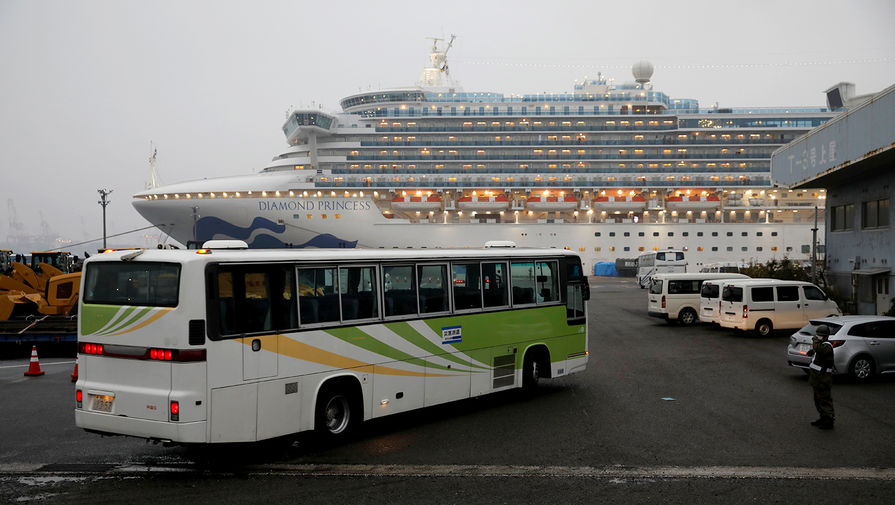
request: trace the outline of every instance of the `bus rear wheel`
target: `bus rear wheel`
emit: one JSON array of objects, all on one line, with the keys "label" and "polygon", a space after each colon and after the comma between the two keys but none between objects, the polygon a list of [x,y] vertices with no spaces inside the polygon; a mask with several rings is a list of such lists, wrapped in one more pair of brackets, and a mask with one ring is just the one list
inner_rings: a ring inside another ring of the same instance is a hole
[{"label": "bus rear wheel", "polygon": [[356,424],[356,417],[361,413],[355,408],[356,404],[351,395],[339,388],[325,388],[318,396],[315,427],[317,431],[332,437],[342,437],[349,433]]}]

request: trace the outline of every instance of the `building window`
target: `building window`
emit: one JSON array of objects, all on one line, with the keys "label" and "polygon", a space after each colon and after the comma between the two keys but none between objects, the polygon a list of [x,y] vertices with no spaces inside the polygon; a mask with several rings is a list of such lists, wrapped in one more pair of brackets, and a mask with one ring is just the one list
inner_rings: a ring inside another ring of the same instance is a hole
[{"label": "building window", "polygon": [[832,217],[831,222],[831,231],[838,231],[849,230],[853,228],[854,216],[854,204],[845,204],[847,205],[833,206],[831,210]]},{"label": "building window", "polygon": [[889,199],[877,200],[862,202],[862,228],[874,228],[887,227],[889,223]]}]

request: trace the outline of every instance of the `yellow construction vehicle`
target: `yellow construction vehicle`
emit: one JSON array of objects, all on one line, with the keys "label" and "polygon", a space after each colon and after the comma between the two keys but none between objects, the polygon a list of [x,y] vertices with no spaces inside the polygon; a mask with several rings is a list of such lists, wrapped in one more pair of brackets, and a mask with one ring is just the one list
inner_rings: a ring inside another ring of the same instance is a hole
[{"label": "yellow construction vehicle", "polygon": [[71,272],[75,268],[76,258],[67,252],[36,252],[31,255],[31,266],[12,260],[10,251],[1,251],[7,253],[9,266],[6,274],[0,273],[0,321],[7,320],[15,317],[35,314],[54,315],[69,315],[76,309],[81,277],[81,272]]}]

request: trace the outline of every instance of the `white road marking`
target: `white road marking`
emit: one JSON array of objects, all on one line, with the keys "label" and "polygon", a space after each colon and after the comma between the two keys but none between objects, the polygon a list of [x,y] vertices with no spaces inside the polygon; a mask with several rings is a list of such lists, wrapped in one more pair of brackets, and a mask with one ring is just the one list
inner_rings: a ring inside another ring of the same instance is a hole
[{"label": "white road marking", "polygon": [[[840,467],[824,468],[803,467],[745,466],[610,466],[600,467],[578,466],[457,465],[375,465],[353,464],[267,464],[237,468],[242,475],[338,477],[393,477],[496,478],[519,477],[554,478],[594,478],[614,480],[645,479],[760,479],[783,480],[872,480],[895,481],[895,468]],[[155,473],[185,473],[204,470],[187,463],[164,465],[150,465],[128,464],[104,470],[89,469],[87,464],[84,471],[77,470],[77,464],[71,471],[41,471],[43,464],[8,463],[0,465],[0,476],[21,475],[149,475]]]}]

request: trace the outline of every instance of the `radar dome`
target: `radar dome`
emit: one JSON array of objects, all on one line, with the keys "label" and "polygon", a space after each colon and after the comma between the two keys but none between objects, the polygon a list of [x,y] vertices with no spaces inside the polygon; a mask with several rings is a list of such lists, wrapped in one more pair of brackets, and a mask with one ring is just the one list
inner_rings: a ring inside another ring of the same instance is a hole
[{"label": "radar dome", "polygon": [[637,62],[633,65],[632,70],[635,80],[639,83],[644,84],[649,82],[653,73],[654,68],[652,64],[647,61],[643,60]]}]

